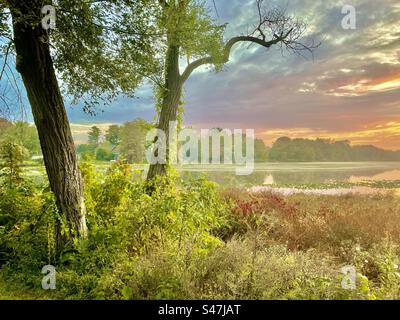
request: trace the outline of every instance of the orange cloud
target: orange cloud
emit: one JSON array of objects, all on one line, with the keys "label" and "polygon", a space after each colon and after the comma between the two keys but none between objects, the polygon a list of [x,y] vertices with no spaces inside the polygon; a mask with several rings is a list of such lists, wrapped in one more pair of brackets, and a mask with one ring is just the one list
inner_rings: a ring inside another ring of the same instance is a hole
[{"label": "orange cloud", "polygon": [[400,74],[393,75],[389,75],[373,79],[361,79],[356,82],[342,86],[341,86],[336,89],[329,90],[329,94],[337,96],[359,96],[367,94],[373,92],[385,92],[400,89]]}]

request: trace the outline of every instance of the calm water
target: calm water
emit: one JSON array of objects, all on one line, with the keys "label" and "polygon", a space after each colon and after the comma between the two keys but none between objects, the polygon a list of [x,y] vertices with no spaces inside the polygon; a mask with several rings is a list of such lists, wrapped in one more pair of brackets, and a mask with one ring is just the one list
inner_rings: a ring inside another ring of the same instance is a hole
[{"label": "calm water", "polygon": [[[354,183],[365,181],[398,181],[400,184],[400,162],[364,162],[328,163],[260,163],[255,165],[254,171],[251,175],[243,176],[236,175],[235,170],[236,167],[231,165],[199,165],[181,166],[177,168],[185,178],[191,177],[195,178],[203,174],[207,175],[208,179],[212,180],[225,187],[236,186],[243,186],[248,187],[255,186],[284,185],[324,184],[331,183],[351,182]],[[44,168],[34,167],[27,167],[23,169],[27,176],[41,180],[45,175]],[[101,172],[106,172],[109,166],[108,162],[96,167]],[[143,169],[143,165],[134,166],[135,169]]]},{"label": "calm water", "polygon": [[400,181],[400,162],[362,162],[328,163],[264,163],[256,164],[254,171],[251,175],[245,176],[239,176],[235,175],[235,166],[197,165],[178,167],[184,176],[199,176],[202,172],[206,172],[209,179],[217,182],[222,185],[229,186],[257,186],[279,184],[320,184],[350,182],[355,183],[365,181]]}]

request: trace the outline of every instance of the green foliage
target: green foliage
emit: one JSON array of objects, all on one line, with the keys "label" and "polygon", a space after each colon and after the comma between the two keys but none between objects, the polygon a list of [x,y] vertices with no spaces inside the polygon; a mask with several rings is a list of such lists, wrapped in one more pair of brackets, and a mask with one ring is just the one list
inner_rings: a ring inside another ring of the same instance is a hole
[{"label": "green foliage", "polygon": [[[224,45],[223,36],[226,25],[219,25],[211,16],[209,8],[204,1],[192,0],[179,1],[181,2],[170,1],[155,3],[152,7],[152,16],[154,17],[157,34],[152,40],[158,47],[158,54],[154,56],[157,62],[154,68],[149,70],[148,78],[153,81],[155,88],[156,108],[161,109],[161,102],[169,89],[166,79],[171,77],[167,71],[167,67],[171,60],[170,54],[172,47],[176,49],[175,53],[188,64],[198,59],[212,57],[213,63],[217,70],[221,70],[224,60]],[[159,37],[160,33],[164,37]]]},{"label": "green foliage", "polygon": [[115,159],[115,153],[113,153],[114,148],[109,141],[105,141],[100,143],[101,134],[101,130],[97,127],[93,126],[88,134],[88,144],[81,144],[77,146],[77,152],[80,156],[81,160],[86,161],[91,161],[95,160],[102,161],[109,161]]},{"label": "green foliage", "polygon": [[90,162],[95,160],[96,158],[96,156],[94,152],[88,151],[87,152],[83,152],[81,155],[81,160],[86,162]]},{"label": "green foliage", "polygon": [[[111,101],[121,92],[131,97],[136,87],[141,83],[143,76],[151,69],[156,52],[149,40],[149,35],[155,33],[151,24],[151,5],[148,1],[112,0],[89,2],[83,2],[79,0],[65,0],[57,3],[57,28],[50,37],[54,48],[54,57],[55,65],[60,74],[61,78],[65,84],[64,88],[67,93],[72,96],[75,103],[84,101],[84,110],[90,113],[95,113],[94,106]],[[129,47],[129,57],[126,53]]]},{"label": "green foliage", "polygon": [[102,161],[108,161],[116,159],[123,159],[130,163],[141,163],[145,162],[146,138],[147,132],[153,126],[142,119],[136,119],[136,120],[128,122],[121,126],[115,125],[110,126],[105,135],[106,140],[100,144],[100,139],[101,131],[96,127],[92,127],[88,137],[89,144],[82,144],[77,146],[77,152],[83,161],[91,161],[95,160]]},{"label": "green foliage", "polygon": [[204,1],[191,0],[178,3],[171,1],[167,7],[163,9],[158,25],[160,29],[174,35],[172,41],[176,41],[176,43],[181,49],[182,56],[186,56],[188,60],[201,58],[205,56],[213,56],[217,61],[219,55],[222,61],[224,43],[223,42],[223,36],[225,29],[225,25],[218,25],[211,17],[209,10]]},{"label": "green foliage", "polygon": [[98,127],[94,126],[92,126],[88,134],[88,141],[89,145],[96,146],[96,147],[99,145],[100,141],[101,131]]},{"label": "green foliage", "polygon": [[86,161],[96,160],[95,159],[96,146],[95,145],[85,144],[81,144],[77,146],[77,152],[79,156],[80,154],[81,160]]},{"label": "green foliage", "polygon": [[116,162],[110,166],[104,178],[99,175],[92,164],[88,163],[82,165],[81,169],[84,179],[86,187],[85,189],[86,203],[88,215],[88,224],[90,225],[103,227],[108,225],[113,222],[116,217],[124,207],[122,206],[126,203],[128,188],[132,183],[130,179],[132,175],[130,165],[127,165],[120,162]]},{"label": "green foliage", "polygon": [[[155,34],[154,17],[152,13],[152,3],[146,0],[133,1],[129,0],[84,1],[78,0],[64,0],[52,3],[57,13],[56,29],[52,30],[44,41],[51,43],[52,60],[61,80],[63,92],[73,98],[73,104],[82,103],[84,111],[94,114],[96,111],[95,107],[102,103],[108,103],[121,93],[131,96],[146,74],[153,72],[154,60],[157,52],[149,35]],[[21,21],[29,28],[37,28],[42,19],[40,10],[43,4],[39,1],[30,1],[26,14],[21,15],[20,2],[1,2],[0,7],[1,13],[0,26],[0,34],[6,39],[13,39],[10,10],[14,12],[17,20]],[[3,54],[8,53],[8,44],[0,46]],[[11,75],[9,81],[13,81]]]},{"label": "green foliage", "polygon": [[99,147],[96,151],[96,160],[103,161],[109,161],[114,159],[114,155],[109,151],[106,149]]},{"label": "green foliage", "polygon": [[25,122],[16,122],[14,123],[7,123],[3,125],[3,129],[0,128],[0,141],[7,142],[17,143],[25,148],[29,151],[30,155],[39,155],[41,152],[40,144],[37,131],[35,126]]},{"label": "green foliage", "polygon": [[[130,165],[119,162],[113,163],[104,175],[91,164],[85,161],[81,167],[85,182],[85,193],[90,237],[60,252],[55,251],[55,226],[61,223],[52,195],[26,182],[15,188],[0,188],[0,282],[8,287],[7,293],[0,292],[0,296],[39,297],[62,299],[333,299],[398,299],[400,283],[399,269],[400,258],[398,226],[400,202],[398,198],[387,196],[366,197],[356,196],[329,197],[297,195],[284,197],[267,193],[253,194],[237,190],[221,194],[216,185],[203,178],[182,181],[173,171],[153,185],[151,194],[147,193],[148,186],[136,178]],[[44,293],[40,291],[41,269],[47,263],[55,264],[57,271],[57,291]],[[344,275],[340,271],[344,265],[354,265],[357,271],[356,290],[346,290],[341,286]]]},{"label": "green foliage", "polygon": [[142,163],[145,161],[146,139],[147,131],[150,129],[151,125],[142,119],[138,119],[125,123],[120,129],[120,143],[118,149],[121,155],[121,158],[128,161],[130,163]]},{"label": "green foliage", "polygon": [[269,149],[265,144],[263,140],[259,139],[256,138],[254,141],[254,158],[255,162],[267,162],[268,160],[268,155]]},{"label": "green foliage", "polygon": [[121,138],[120,137],[120,133],[121,129],[120,126],[116,125],[111,125],[108,129],[105,136],[106,140],[114,146],[118,146],[120,142]]},{"label": "green foliage", "polygon": [[6,188],[0,189],[0,254],[1,258],[0,264],[4,264],[4,270],[7,275],[11,277],[17,277],[26,286],[31,288],[35,287],[35,280],[39,279],[41,275],[37,274],[44,265],[55,262],[55,223],[58,217],[56,208],[53,197],[48,193],[39,191],[27,182],[25,182],[17,188],[10,189]]},{"label": "green foliage", "polygon": [[0,161],[3,161],[0,164],[0,177],[4,178],[9,187],[12,188],[20,183],[22,179],[21,176],[22,169],[21,168],[23,161],[27,159],[29,155],[28,150],[22,146],[12,142],[5,142],[0,145]]}]

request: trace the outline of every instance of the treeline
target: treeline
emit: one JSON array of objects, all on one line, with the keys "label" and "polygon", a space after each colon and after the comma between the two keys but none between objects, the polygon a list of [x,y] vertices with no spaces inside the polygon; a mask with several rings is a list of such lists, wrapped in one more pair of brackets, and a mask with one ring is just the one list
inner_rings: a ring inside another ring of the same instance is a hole
[{"label": "treeline", "polygon": [[[77,152],[80,159],[86,161],[95,160],[100,161],[123,160],[129,163],[146,163],[146,136],[148,131],[155,126],[142,119],[135,119],[135,120],[127,122],[122,125],[111,125],[104,133],[96,126],[91,127],[87,137],[87,143],[77,145]],[[255,139],[254,146],[255,162],[266,162],[268,149],[264,142],[260,139]],[[221,158],[223,163],[224,157],[224,142],[221,136]],[[246,153],[245,137],[243,137],[243,153]],[[198,161],[201,162],[201,146],[199,143],[199,157]],[[210,163],[211,161],[211,139],[210,141]],[[234,159],[233,154],[231,159]]]},{"label": "treeline", "polygon": [[294,162],[325,162],[330,161],[334,162],[341,161],[345,162],[350,161],[400,161],[400,151],[394,151],[384,150],[371,145],[352,146],[349,141],[335,141],[324,139],[318,139],[314,140],[308,139],[291,139],[287,137],[278,138],[268,153],[268,160],[271,161]]},{"label": "treeline", "polygon": [[[400,161],[400,151],[394,151],[384,150],[371,145],[360,145],[352,146],[349,141],[335,141],[327,139],[293,139],[286,137],[281,137],[275,142],[271,148],[267,147],[262,139],[255,139],[254,144],[254,148],[255,162],[328,162],[373,161]],[[111,125],[107,131],[103,132],[96,126],[92,127],[88,135],[88,143],[79,145],[78,144],[77,151],[81,159],[86,160],[92,160],[107,161],[119,159],[125,160],[129,163],[145,163],[146,137],[147,132],[153,125],[142,119],[137,119],[121,125]],[[221,138],[221,158],[222,164],[224,159],[223,138]],[[243,152],[246,153],[245,139],[243,139]],[[199,144],[199,163],[201,160],[200,155],[201,147]],[[210,142],[210,163],[211,161],[211,140]]]},{"label": "treeline", "polygon": [[[267,147],[262,139],[255,139],[254,144],[255,162],[300,162],[381,161],[400,161],[400,151],[384,150],[371,145],[351,145],[349,141],[335,141],[327,139],[307,139],[282,137],[277,139],[271,148]],[[146,133],[154,126],[143,119],[136,119],[120,125],[112,125],[104,132],[96,126],[92,127],[88,134],[86,144],[77,145],[77,152],[80,160],[96,160],[101,161],[124,160],[130,163],[146,163]],[[41,154],[40,144],[36,127],[26,122],[19,121],[12,122],[0,117],[0,148],[12,143],[22,147],[27,159]],[[223,139],[221,139],[221,159],[224,160]],[[245,139],[243,139],[243,152],[246,152]],[[201,145],[198,150],[201,152]]]},{"label": "treeline", "polygon": [[106,132],[102,132],[98,127],[94,126],[90,129],[87,139],[87,144],[81,144],[77,146],[77,153],[81,160],[90,160],[107,161],[121,159],[125,160],[129,163],[143,163],[145,160],[146,136],[147,132],[152,126],[151,124],[142,119],[135,119],[135,120],[127,122],[122,125],[111,125]]}]

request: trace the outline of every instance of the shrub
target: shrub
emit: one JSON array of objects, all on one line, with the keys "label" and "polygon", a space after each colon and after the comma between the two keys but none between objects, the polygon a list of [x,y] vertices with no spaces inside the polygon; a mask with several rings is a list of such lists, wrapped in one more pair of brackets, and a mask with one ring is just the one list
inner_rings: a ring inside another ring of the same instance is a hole
[{"label": "shrub", "polygon": [[[173,172],[153,185],[149,194],[148,186],[133,176],[131,165],[115,162],[103,176],[91,163],[83,163],[81,167],[84,176],[89,238],[75,242],[72,246],[55,255],[55,223],[61,222],[51,193],[24,182],[10,189],[6,184],[0,190],[0,257],[1,261],[0,283],[20,284],[14,291],[19,294],[23,288],[34,297],[65,299],[400,299],[399,248],[400,235],[398,230],[400,206],[398,198],[378,196],[374,197],[350,196],[328,197],[297,195],[284,197],[270,193],[249,193],[242,190],[232,190],[221,194],[217,185],[203,178],[183,180]],[[44,293],[36,290],[40,287],[42,266],[51,263],[57,267],[57,291]],[[357,290],[343,290],[341,266],[352,265],[357,269]]]},{"label": "shrub", "polygon": [[0,178],[4,178],[4,183],[7,183],[9,188],[12,188],[22,182],[21,172],[22,172],[21,168],[23,161],[29,157],[29,151],[22,146],[12,142],[5,142],[0,145],[0,159],[3,163],[0,167]]},{"label": "shrub", "polygon": [[103,148],[98,148],[96,151],[96,160],[103,161],[109,161],[114,159],[114,157],[113,153]]},{"label": "shrub", "polygon": [[238,227],[231,232],[243,232],[249,231],[249,220],[254,216],[268,216],[270,230],[268,238],[270,242],[286,243],[291,250],[306,250],[312,248],[322,249],[339,256],[342,243],[349,242],[354,245],[359,244],[367,248],[382,241],[389,235],[394,242],[400,243],[400,199],[393,196],[332,196],[294,195],[285,197],[267,192],[251,194],[233,190],[224,195],[235,204],[232,213],[235,223]]}]

